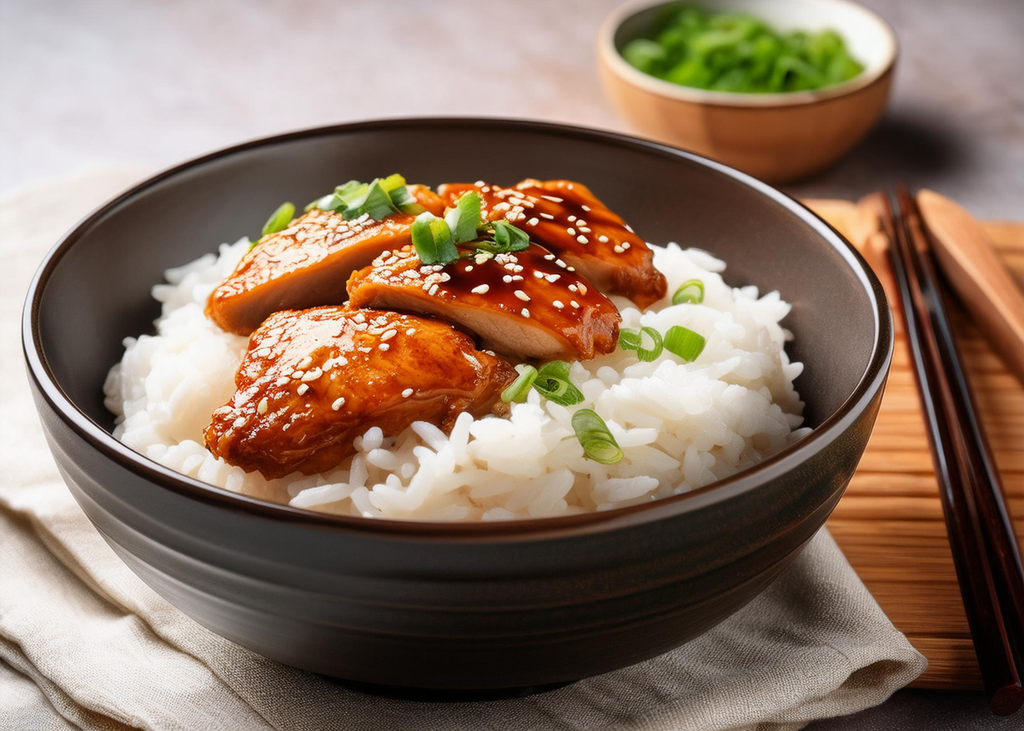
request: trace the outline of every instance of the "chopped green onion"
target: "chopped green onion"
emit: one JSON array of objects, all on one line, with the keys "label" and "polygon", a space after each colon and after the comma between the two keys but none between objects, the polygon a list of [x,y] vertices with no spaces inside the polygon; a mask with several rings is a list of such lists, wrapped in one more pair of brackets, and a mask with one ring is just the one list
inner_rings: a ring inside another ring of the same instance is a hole
[{"label": "chopped green onion", "polygon": [[481,224],[481,217],[482,201],[478,193],[471,191],[464,194],[458,201],[455,207],[449,210],[445,216],[445,220],[448,224],[456,243],[462,243],[474,240],[478,237],[477,230]]},{"label": "chopped green onion", "polygon": [[330,211],[337,211],[342,209],[346,206],[344,202],[336,193],[331,193],[315,200],[311,202],[304,207],[305,212],[315,209]]},{"label": "chopped green onion", "polygon": [[424,207],[417,202],[415,198],[406,186],[401,186],[392,190],[388,191],[394,206],[403,213],[410,215],[416,215],[425,211]]},{"label": "chopped green onion", "polygon": [[414,215],[423,212],[423,208],[409,191],[404,178],[398,174],[393,174],[384,178],[376,178],[368,184],[352,180],[336,187],[334,192],[313,201],[305,207],[305,211],[317,209],[340,212],[347,221],[366,215],[378,221],[398,212]]},{"label": "chopped green onion", "polygon": [[573,428],[582,447],[586,458],[602,464],[614,464],[622,460],[624,455],[608,428],[604,420],[593,410],[584,408],[577,411],[573,414],[571,421]]},{"label": "chopped green onion", "polygon": [[358,194],[353,198],[343,194],[339,194],[348,203],[348,207],[341,213],[346,220],[356,219],[364,215],[378,221],[383,219],[397,211],[388,194],[382,187],[379,178],[375,180],[367,186],[365,192]]},{"label": "chopped green onion", "polygon": [[402,175],[395,173],[381,180],[381,184],[385,191],[389,193],[406,186],[406,180]]},{"label": "chopped green onion", "polygon": [[692,330],[679,326],[673,326],[665,333],[664,342],[665,348],[685,361],[692,362],[700,356],[706,344],[706,338]]},{"label": "chopped green onion", "polygon": [[382,188],[387,192],[391,199],[392,204],[400,211],[405,214],[414,215],[421,213],[425,210],[423,206],[418,203],[410,191],[404,177],[397,173],[388,176],[381,181]]},{"label": "chopped green onion", "polygon": [[294,216],[295,210],[294,204],[290,202],[285,202],[278,207],[266,222],[262,229],[262,236],[264,236],[284,230],[289,224]]},{"label": "chopped green onion", "polygon": [[[661,335],[654,329],[646,326],[641,328],[639,332],[631,329],[621,329],[619,335],[619,346],[624,350],[631,350],[635,351],[639,360],[643,362],[650,362],[658,358],[663,350],[663,343]],[[647,335],[654,343],[653,348],[643,348],[643,334]]]},{"label": "chopped green onion", "polygon": [[645,73],[672,83],[724,92],[745,93],[781,93],[821,88],[846,81],[863,71],[863,66],[851,56],[842,37],[834,30],[812,31],[778,31],[757,17],[744,13],[713,13],[692,4],[670,3],[652,20],[643,36],[630,41],[622,47],[621,54],[628,63]]},{"label": "chopped green onion", "polygon": [[672,305],[687,304],[698,304],[703,302],[705,293],[703,281],[697,279],[692,279],[683,283],[672,296]]},{"label": "chopped green onion", "polygon": [[490,227],[493,231],[494,241],[501,252],[512,252],[526,249],[529,245],[529,236],[522,230],[504,220],[499,220],[491,223]]},{"label": "chopped green onion", "polygon": [[534,367],[529,365],[521,365],[516,367],[520,374],[509,386],[504,389],[501,395],[501,400],[506,403],[515,402],[524,402],[529,389],[533,386],[538,374],[538,370]]},{"label": "chopped green onion", "polygon": [[564,406],[580,403],[584,400],[583,394],[571,381],[569,375],[570,365],[564,361],[551,361],[540,368],[533,386],[538,393],[548,399]]},{"label": "chopped green onion", "polygon": [[412,242],[422,263],[429,265],[438,264],[445,265],[457,259],[459,254],[451,235],[451,231],[445,220],[434,216],[427,211],[418,216],[412,224],[411,231]]}]

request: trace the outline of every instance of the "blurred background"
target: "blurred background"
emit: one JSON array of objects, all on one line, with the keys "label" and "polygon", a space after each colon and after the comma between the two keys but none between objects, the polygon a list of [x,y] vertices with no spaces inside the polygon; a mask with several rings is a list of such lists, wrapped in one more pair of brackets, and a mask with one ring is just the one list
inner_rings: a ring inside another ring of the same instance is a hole
[{"label": "blurred background", "polygon": [[[595,41],[599,25],[621,0],[458,0],[365,2],[317,1],[176,0],[172,2],[5,0],[0,5],[0,194],[30,183],[107,164],[139,165],[155,169],[239,141],[296,128],[386,116],[463,115],[526,117],[628,131],[600,89],[595,60]],[[823,175],[786,189],[795,194],[853,198],[897,179],[945,192],[984,218],[1024,217],[1024,4],[1019,0],[864,0],[894,26],[901,44],[893,96],[882,122],[850,155]]]}]

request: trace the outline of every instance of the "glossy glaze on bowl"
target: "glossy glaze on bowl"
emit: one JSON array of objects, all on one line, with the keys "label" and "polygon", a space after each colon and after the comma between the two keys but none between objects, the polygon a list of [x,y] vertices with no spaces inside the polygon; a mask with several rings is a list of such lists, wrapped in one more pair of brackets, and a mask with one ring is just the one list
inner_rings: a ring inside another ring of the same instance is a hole
[{"label": "glossy glaze on bowl", "polygon": [[[847,242],[803,207],[750,177],[688,153],[628,137],[554,125],[496,120],[438,119],[373,122],[305,131],[241,145],[176,167],[126,192],[81,222],[49,253],[31,287],[25,311],[24,340],[34,394],[55,459],[82,508],[125,562],[154,589],[211,630],[278,661],[361,682],[428,688],[504,688],[570,681],[647,659],[700,634],[747,603],[782,570],[827,518],[849,480],[869,437],[891,356],[891,322],[879,284]],[[255,229],[281,200],[306,200],[346,178],[371,179],[384,171],[427,183],[482,178],[508,183],[527,176],[574,178],[585,182],[651,242],[674,240],[708,249],[728,262],[727,281],[778,289],[795,307],[786,324],[798,334],[791,355],[808,366],[798,383],[814,433],[752,470],[693,493],[646,505],[580,516],[481,524],[413,523],[334,516],[266,503],[187,479],[131,451],[111,437],[112,420],[103,408],[101,387],[106,370],[120,357],[122,337],[147,331],[158,310],[148,291],[164,271]]]}]

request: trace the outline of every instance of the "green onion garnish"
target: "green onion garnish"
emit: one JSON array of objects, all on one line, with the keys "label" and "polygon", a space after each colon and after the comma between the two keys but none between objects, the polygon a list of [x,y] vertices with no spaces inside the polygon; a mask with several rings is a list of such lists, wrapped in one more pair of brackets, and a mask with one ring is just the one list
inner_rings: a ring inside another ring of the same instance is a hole
[{"label": "green onion garnish", "polygon": [[261,235],[264,236],[284,230],[289,224],[294,216],[295,210],[294,204],[290,202],[285,202],[278,207],[263,226]]},{"label": "green onion garnish", "polygon": [[686,361],[691,362],[698,358],[706,345],[706,338],[692,330],[679,326],[672,326],[666,333],[664,339],[664,348]]},{"label": "green onion garnish", "polygon": [[501,400],[506,403],[515,402],[525,402],[527,394],[537,377],[538,371],[535,367],[528,365],[521,365],[516,367],[520,374],[509,386],[504,389],[501,395]]},{"label": "green onion garnish", "polygon": [[444,265],[458,258],[459,253],[452,238],[450,229],[445,220],[434,216],[427,211],[417,216],[411,227],[411,237],[418,256],[423,264],[431,265],[436,264]]},{"label": "green onion garnish", "polygon": [[527,233],[504,220],[498,220],[491,223],[490,227],[493,232],[494,243],[498,248],[499,252],[512,252],[526,249],[529,245],[529,238]]},{"label": "green onion garnish", "polygon": [[548,399],[564,406],[572,405],[582,402],[584,398],[582,393],[571,381],[569,375],[570,365],[564,361],[552,361],[542,366],[539,370],[533,386],[538,393]]},{"label": "green onion garnish", "polygon": [[478,193],[471,191],[463,195],[458,201],[455,207],[449,210],[445,216],[445,220],[448,224],[456,243],[471,241],[477,237],[477,230],[482,222],[481,215],[482,201]]},{"label": "green onion garnish", "polygon": [[703,302],[704,298],[704,285],[702,281],[698,279],[692,279],[683,283],[672,296],[672,305],[687,304],[698,304]]},{"label": "green onion garnish", "polygon": [[366,215],[375,220],[380,221],[398,211],[393,204],[390,197],[382,187],[379,179],[375,179],[363,191],[346,196],[345,192],[338,195],[346,202],[347,206],[341,213],[346,220],[351,220]]},{"label": "green onion garnish", "polygon": [[425,210],[423,206],[419,204],[409,191],[408,187],[404,185],[388,191],[392,202],[401,212],[410,215],[417,215]]},{"label": "green onion garnish", "polygon": [[577,411],[573,414],[571,422],[577,437],[583,448],[585,457],[602,464],[614,464],[622,460],[623,453],[608,428],[604,420],[593,410],[584,408]]},{"label": "green onion garnish", "polygon": [[[664,348],[661,335],[655,329],[644,326],[639,331],[628,329],[621,329],[619,335],[619,345],[621,349],[635,351],[639,360],[643,362],[651,362],[660,356]],[[643,334],[647,335],[654,343],[652,348],[643,348]]]},{"label": "green onion garnish", "polygon": [[393,174],[384,178],[376,178],[368,184],[352,180],[336,187],[334,192],[313,201],[305,207],[305,211],[317,209],[340,212],[347,221],[366,215],[378,221],[398,212],[414,215],[423,212],[423,207],[418,204],[408,189],[404,176]]},{"label": "green onion garnish", "polygon": [[270,234],[279,232],[287,228],[294,216],[295,210],[294,204],[290,202],[285,202],[278,207],[266,222],[261,231],[261,236],[254,240],[250,240],[249,250],[252,250],[262,238]]}]

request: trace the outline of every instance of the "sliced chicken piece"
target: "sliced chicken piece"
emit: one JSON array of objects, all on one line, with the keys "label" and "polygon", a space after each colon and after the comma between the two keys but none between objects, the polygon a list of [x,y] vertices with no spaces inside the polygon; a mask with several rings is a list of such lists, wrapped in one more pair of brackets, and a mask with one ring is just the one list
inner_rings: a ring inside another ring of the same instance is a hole
[{"label": "sliced chicken piece", "polygon": [[[293,221],[288,228],[265,237],[244,256],[235,270],[210,294],[205,313],[224,330],[243,335],[249,334],[271,313],[284,309],[300,309],[319,305],[342,304],[346,299],[344,284],[351,272],[365,266],[384,250],[403,246],[411,241],[410,229],[414,216],[395,214],[377,222],[366,216],[348,221],[339,213],[314,209]],[[444,213],[444,204],[437,195],[424,186],[413,185],[408,187],[418,203],[437,215]]]},{"label": "sliced chicken piece", "polygon": [[538,245],[532,244],[526,250],[492,256],[467,249],[463,257],[448,265],[422,265],[412,246],[380,255],[371,266],[354,273],[348,283],[350,306],[422,312],[450,320],[478,337],[482,346],[518,359],[555,360],[585,360],[616,349],[620,316],[616,307],[573,267]]},{"label": "sliced chicken piece", "polygon": [[281,311],[268,318],[251,336],[249,347],[235,379],[237,390],[231,402],[216,410],[205,433],[206,445],[214,454],[248,471],[258,470],[267,478],[278,478],[295,471],[311,474],[331,470],[354,452],[353,440],[374,425],[380,427],[386,436],[395,436],[415,421],[423,420],[448,429],[463,410],[479,417],[502,405],[499,399],[501,391],[518,375],[506,361],[477,350],[470,338],[446,323],[400,314],[331,306],[299,311]]},{"label": "sliced chicken piece", "polygon": [[605,293],[626,296],[643,309],[664,296],[667,284],[664,276],[653,266],[653,252],[622,218],[608,208],[584,185],[571,181],[526,179],[511,189],[479,182],[474,184],[447,184],[439,187],[439,194],[452,207],[466,191],[475,190],[482,196],[484,217],[489,220],[505,219],[527,232],[532,240],[548,249],[578,269]]}]

